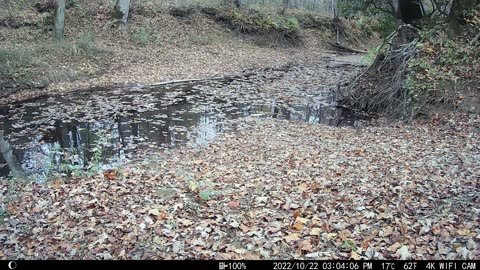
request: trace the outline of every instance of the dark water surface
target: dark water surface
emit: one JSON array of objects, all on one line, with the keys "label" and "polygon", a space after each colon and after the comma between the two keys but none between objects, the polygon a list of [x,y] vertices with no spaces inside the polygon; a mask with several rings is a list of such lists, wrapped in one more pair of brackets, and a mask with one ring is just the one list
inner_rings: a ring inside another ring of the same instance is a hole
[{"label": "dark water surface", "polygon": [[357,116],[336,106],[333,91],[337,84],[346,81],[360,67],[330,58],[325,58],[315,65],[307,66],[295,66],[282,69],[268,69],[251,72],[233,78],[178,84],[109,89],[98,89],[56,96],[0,107],[0,124],[2,151],[0,158],[0,176],[8,176],[13,165],[19,168],[33,179],[40,180],[54,173],[68,173],[75,169],[91,167],[101,163],[102,168],[115,167],[127,160],[158,150],[183,145],[197,145],[213,140],[221,133],[234,132],[237,127],[243,125],[245,117],[270,117],[336,126],[351,126]]}]

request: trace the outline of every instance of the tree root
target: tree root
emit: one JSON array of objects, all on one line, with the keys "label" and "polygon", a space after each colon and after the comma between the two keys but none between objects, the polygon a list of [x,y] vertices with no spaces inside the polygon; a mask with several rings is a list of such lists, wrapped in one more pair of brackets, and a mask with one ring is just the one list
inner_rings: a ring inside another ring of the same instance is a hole
[{"label": "tree root", "polygon": [[387,37],[381,47],[373,63],[348,86],[346,90],[341,91],[340,94],[344,96],[342,102],[345,106],[370,113],[385,113],[393,117],[398,117],[410,120],[413,116],[413,106],[412,101],[404,84],[407,77],[408,67],[408,63],[418,52],[417,44],[419,40],[418,30],[410,26],[402,26]]}]

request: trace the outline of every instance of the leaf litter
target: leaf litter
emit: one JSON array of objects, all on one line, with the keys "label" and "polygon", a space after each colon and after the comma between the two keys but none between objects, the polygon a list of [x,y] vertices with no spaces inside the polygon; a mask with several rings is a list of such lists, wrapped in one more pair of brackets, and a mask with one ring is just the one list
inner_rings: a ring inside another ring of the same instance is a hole
[{"label": "leaf litter", "polygon": [[62,182],[16,184],[10,192],[8,183],[0,182],[2,198],[14,193],[10,200],[2,199],[2,208],[8,211],[0,226],[0,258],[33,259],[372,259],[478,259],[480,238],[479,215],[480,210],[479,185],[480,165],[479,132],[480,116],[456,114],[448,117],[443,123],[414,123],[410,125],[378,123],[374,126],[366,126],[360,131],[347,127],[338,128],[276,119],[244,118],[250,124],[235,134],[226,134],[210,144],[164,151],[156,157],[124,167],[118,174],[100,174],[88,179],[66,179]]}]

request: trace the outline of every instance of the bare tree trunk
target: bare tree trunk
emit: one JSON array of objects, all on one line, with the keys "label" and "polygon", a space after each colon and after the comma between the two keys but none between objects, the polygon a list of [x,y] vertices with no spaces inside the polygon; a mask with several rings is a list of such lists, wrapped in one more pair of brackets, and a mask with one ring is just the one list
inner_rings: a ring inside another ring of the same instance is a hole
[{"label": "bare tree trunk", "polygon": [[57,0],[55,15],[54,27],[53,36],[54,41],[58,42],[63,40],[64,36],[65,18],[65,0]]},{"label": "bare tree trunk", "polygon": [[114,14],[114,18],[119,20],[120,24],[119,25],[121,30],[126,30],[128,25],[128,20],[130,4],[130,0],[117,0],[115,7]]},{"label": "bare tree trunk", "polygon": [[331,0],[332,9],[333,17],[334,18],[333,21],[335,25],[336,31],[336,43],[339,44],[340,42],[340,36],[339,29],[340,25],[340,20],[338,16],[337,7],[337,0]]},{"label": "bare tree trunk", "polygon": [[337,0],[331,0],[332,10],[333,16],[334,18],[338,18],[337,5]]},{"label": "bare tree trunk", "polygon": [[449,25],[449,34],[450,36],[454,36],[462,33],[462,22],[464,21],[463,14],[464,14],[468,11],[474,8],[476,0],[453,0],[452,5],[451,11],[447,20]]},{"label": "bare tree trunk", "polygon": [[289,6],[289,0],[283,0],[282,5],[282,9],[281,13],[284,14],[288,8]]}]

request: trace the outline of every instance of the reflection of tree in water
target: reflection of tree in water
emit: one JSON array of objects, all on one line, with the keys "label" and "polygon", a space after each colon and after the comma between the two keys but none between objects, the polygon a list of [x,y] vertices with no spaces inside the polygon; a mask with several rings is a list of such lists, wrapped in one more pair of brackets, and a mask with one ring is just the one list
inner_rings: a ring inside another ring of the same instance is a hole
[{"label": "reflection of tree in water", "polygon": [[20,164],[14,155],[10,144],[4,137],[4,130],[0,130],[0,151],[2,155],[3,160],[7,165],[9,167],[6,167],[12,174],[13,177],[20,178],[24,178],[24,173],[21,168]]},{"label": "reflection of tree in water", "polygon": [[291,112],[288,108],[284,107],[282,103],[279,103],[279,105],[274,107],[272,117],[275,118],[279,118],[289,120],[291,119]]}]

